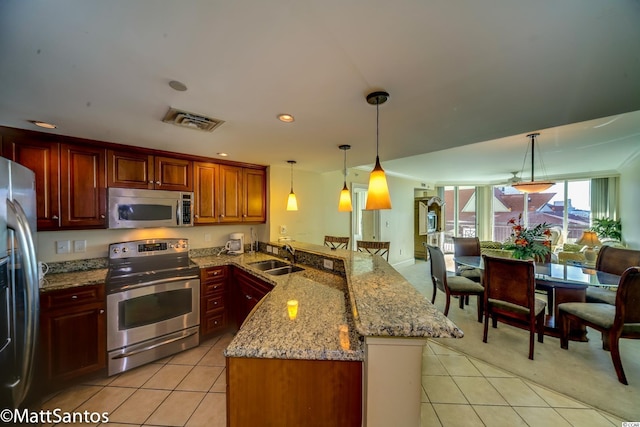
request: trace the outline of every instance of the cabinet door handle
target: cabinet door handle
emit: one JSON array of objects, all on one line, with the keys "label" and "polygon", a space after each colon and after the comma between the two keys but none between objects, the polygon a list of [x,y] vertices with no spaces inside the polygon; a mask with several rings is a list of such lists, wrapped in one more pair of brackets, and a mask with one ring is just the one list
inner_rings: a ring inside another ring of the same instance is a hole
[{"label": "cabinet door handle", "polygon": [[52,218],[52,219],[56,220],[59,219],[57,215],[53,215]]},{"label": "cabinet door handle", "polygon": [[103,310],[102,308],[100,311],[99,309],[99,314],[104,314],[105,312],[104,308]]},{"label": "cabinet door handle", "polygon": [[72,294],[71,299],[75,299],[74,300],[78,298],[78,296],[77,295],[73,295]]},{"label": "cabinet door handle", "polygon": [[245,293],[245,297],[249,300],[253,299],[252,298],[250,295],[246,295]]},{"label": "cabinet door handle", "polygon": [[196,218],[199,218],[199,215],[197,214],[193,216]]},{"label": "cabinet door handle", "polygon": [[160,181],[156,181],[155,184],[161,186],[162,185]]},{"label": "cabinet door handle", "polygon": [[104,213],[103,215],[102,213],[100,216],[101,219],[104,219],[105,217]]},{"label": "cabinet door handle", "polygon": [[150,184],[154,184],[154,181],[153,180],[149,180],[148,183]]}]

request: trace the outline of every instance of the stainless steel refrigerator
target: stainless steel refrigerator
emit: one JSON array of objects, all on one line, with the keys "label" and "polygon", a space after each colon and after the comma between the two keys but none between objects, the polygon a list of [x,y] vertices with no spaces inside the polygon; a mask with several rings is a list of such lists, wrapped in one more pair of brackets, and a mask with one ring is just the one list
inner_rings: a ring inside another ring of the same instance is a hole
[{"label": "stainless steel refrigerator", "polygon": [[39,290],[35,244],[36,218],[35,174],[23,166],[4,158],[0,157],[0,408],[17,408],[24,405],[35,368],[35,357],[39,318]]}]

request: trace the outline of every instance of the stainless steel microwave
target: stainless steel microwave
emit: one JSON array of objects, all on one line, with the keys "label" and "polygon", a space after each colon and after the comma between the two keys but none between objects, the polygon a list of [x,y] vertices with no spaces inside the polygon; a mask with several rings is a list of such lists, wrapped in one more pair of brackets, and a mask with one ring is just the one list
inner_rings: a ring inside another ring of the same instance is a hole
[{"label": "stainless steel microwave", "polygon": [[158,190],[115,188],[108,188],[109,228],[176,227],[193,226],[193,192],[186,192]]}]

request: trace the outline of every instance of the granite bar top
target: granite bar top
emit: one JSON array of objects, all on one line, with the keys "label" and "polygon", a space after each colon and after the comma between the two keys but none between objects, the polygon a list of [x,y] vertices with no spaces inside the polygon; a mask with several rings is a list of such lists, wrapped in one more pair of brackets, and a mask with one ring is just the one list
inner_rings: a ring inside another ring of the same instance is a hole
[{"label": "granite bar top", "polygon": [[[225,351],[228,357],[247,357],[326,360],[364,360],[363,337],[463,337],[463,332],[439,311],[392,267],[382,257],[345,250],[332,250],[327,247],[288,241],[296,249],[298,258],[306,259],[315,256],[320,260],[331,259],[343,269],[345,277],[305,265],[303,271],[281,276],[272,276],[251,266],[251,263],[274,258],[271,254],[261,253],[195,257],[191,260],[202,268],[221,265],[231,265],[242,269],[274,285],[274,289],[265,296],[242,326]],[[42,292],[104,282],[107,269],[50,274],[46,276]],[[299,302],[298,315],[295,320],[288,319],[287,301],[293,299]]]}]

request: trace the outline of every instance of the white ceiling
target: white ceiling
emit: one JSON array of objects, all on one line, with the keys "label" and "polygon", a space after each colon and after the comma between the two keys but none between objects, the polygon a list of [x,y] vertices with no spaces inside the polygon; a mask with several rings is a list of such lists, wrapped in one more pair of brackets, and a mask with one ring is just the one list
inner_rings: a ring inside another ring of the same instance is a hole
[{"label": "white ceiling", "polygon": [[[380,107],[380,155],[383,167],[390,173],[433,183],[503,182],[522,168],[529,132],[540,131],[539,144],[547,175],[555,178],[590,172],[597,176],[613,172],[640,149],[640,2],[636,0],[605,2],[598,0],[449,0],[321,0],[236,0],[232,1],[196,0],[4,0],[0,1],[0,125],[35,130],[29,119],[57,123],[55,133],[212,157],[227,151],[231,160],[286,167],[286,159],[297,159],[299,169],[321,172],[341,170],[343,154],[337,145],[350,144],[348,166],[372,165],[375,155],[375,107],[365,103],[366,93],[382,89],[391,93],[389,101]],[[176,127],[160,121],[170,106],[226,121],[212,133]],[[293,124],[279,123],[275,115],[286,112],[296,116]],[[173,79],[187,84],[187,92],[176,92],[167,85]],[[525,164],[525,179],[531,168]]]}]

